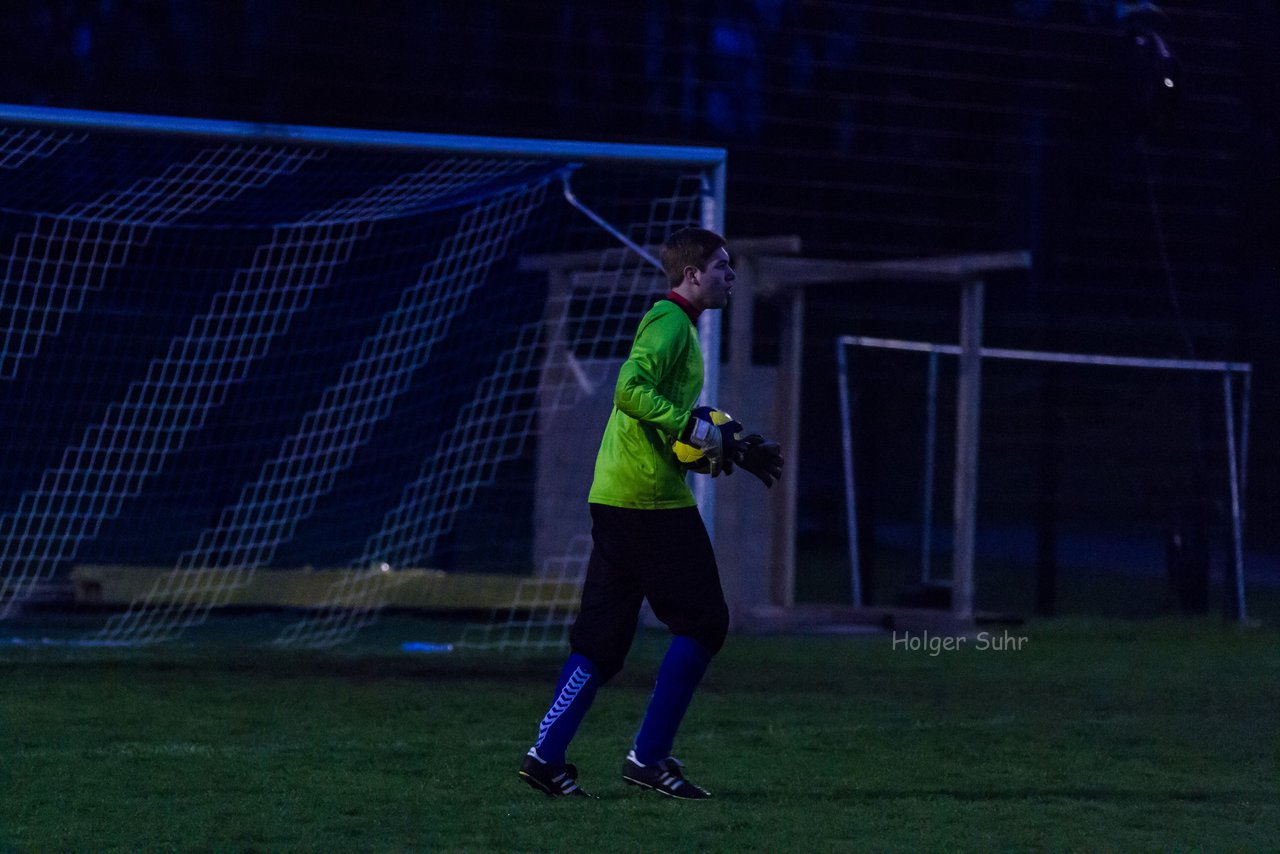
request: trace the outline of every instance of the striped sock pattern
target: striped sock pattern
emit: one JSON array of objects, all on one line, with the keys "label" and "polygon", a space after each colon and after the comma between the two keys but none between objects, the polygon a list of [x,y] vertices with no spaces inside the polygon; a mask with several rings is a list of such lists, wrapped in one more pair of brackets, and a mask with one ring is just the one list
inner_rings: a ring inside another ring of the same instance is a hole
[{"label": "striped sock pattern", "polygon": [[601,683],[593,661],[577,652],[571,653],[561,669],[554,694],[554,701],[541,722],[535,746],[536,755],[548,764],[562,764],[566,762],[565,755],[569,745],[591,706]]},{"label": "striped sock pattern", "polygon": [[540,725],[538,738],[534,745],[535,749],[543,747],[545,741],[551,729],[570,708],[590,679],[590,675],[580,667],[577,667],[562,689]]}]

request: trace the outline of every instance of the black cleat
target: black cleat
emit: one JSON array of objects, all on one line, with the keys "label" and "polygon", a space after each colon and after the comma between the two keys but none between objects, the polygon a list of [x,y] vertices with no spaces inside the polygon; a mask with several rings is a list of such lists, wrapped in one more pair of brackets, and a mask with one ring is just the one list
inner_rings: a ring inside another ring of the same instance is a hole
[{"label": "black cleat", "polygon": [[531,751],[523,760],[518,773],[520,778],[529,785],[551,797],[577,796],[582,797],[593,797],[578,787],[576,782],[577,770],[575,765],[566,763],[561,764],[544,762]]},{"label": "black cleat", "polygon": [[672,756],[655,763],[644,765],[636,760],[634,749],[628,755],[623,767],[622,778],[625,783],[654,790],[667,797],[692,800],[707,799],[712,796],[708,791],[684,779],[682,771],[682,764]]}]

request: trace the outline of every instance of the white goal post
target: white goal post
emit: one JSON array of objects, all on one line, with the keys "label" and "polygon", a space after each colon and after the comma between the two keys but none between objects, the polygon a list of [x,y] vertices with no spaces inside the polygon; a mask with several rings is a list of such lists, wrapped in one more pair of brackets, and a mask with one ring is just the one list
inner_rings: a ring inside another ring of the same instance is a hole
[{"label": "white goal post", "polygon": [[[1227,616],[1242,623],[1247,620],[1245,598],[1243,532],[1245,513],[1252,365],[1240,362],[1103,355],[982,347],[978,351],[981,360],[1006,360],[1148,370],[1161,370],[1217,374],[1221,376],[1228,496],[1231,537],[1228,583],[1229,596],[1222,605]],[[857,525],[857,490],[854,466],[853,431],[854,418],[849,390],[851,371],[848,355],[849,348],[866,348],[929,354],[927,402],[923,552],[922,579],[929,581],[929,561],[932,521],[933,448],[936,423],[937,356],[943,355],[960,357],[964,349],[955,345],[864,336],[839,336],[836,342],[842,424],[843,473],[846,502],[846,522],[854,604],[861,604],[861,572]],[[957,459],[957,468],[970,472],[975,482],[978,468],[977,441],[969,448],[969,459]],[[1234,386],[1240,384],[1239,402]]]}]

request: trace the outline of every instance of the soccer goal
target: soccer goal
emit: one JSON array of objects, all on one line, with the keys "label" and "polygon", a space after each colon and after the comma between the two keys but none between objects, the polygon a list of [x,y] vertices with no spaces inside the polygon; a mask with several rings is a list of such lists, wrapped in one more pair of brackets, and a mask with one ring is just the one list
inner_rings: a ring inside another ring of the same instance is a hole
[{"label": "soccer goal", "polygon": [[[0,617],[42,631],[41,621],[66,603],[101,608],[100,624],[77,636],[84,643],[131,645],[173,640],[225,607],[272,607],[292,616],[271,639],[289,645],[330,646],[350,640],[388,606],[446,614],[441,640],[500,647],[562,644],[585,566],[586,482],[578,458],[592,456],[609,409],[611,385],[639,318],[666,287],[652,253],[671,230],[695,224],[722,230],[726,154],[718,149],[466,137],[264,125],[0,106],[0,234],[5,270],[0,289],[0,424],[6,456],[0,487]],[[717,312],[703,316],[708,398],[714,398],[718,347]],[[555,519],[555,538],[539,537],[538,523]]]},{"label": "soccer goal", "polygon": [[[1175,576],[1200,557],[1201,584],[1207,585],[1210,559],[1221,569],[1223,611],[1230,619],[1245,621],[1244,534],[1251,368],[1248,363],[985,348],[980,349],[983,394],[979,435],[982,457],[968,462],[978,476],[978,574],[990,573],[982,599],[990,609],[1051,610],[1057,584],[1075,589],[1066,609],[1120,608],[1146,612],[1162,607],[1157,592],[1167,584],[1187,591],[1188,579]],[[939,472],[962,467],[948,420],[938,415],[957,406],[953,379],[959,346],[861,336],[841,336],[836,343],[842,416],[843,474],[852,587],[857,598],[870,577],[881,600],[932,589],[945,593],[952,579],[945,559],[952,546],[951,524],[939,510],[951,496]]]}]

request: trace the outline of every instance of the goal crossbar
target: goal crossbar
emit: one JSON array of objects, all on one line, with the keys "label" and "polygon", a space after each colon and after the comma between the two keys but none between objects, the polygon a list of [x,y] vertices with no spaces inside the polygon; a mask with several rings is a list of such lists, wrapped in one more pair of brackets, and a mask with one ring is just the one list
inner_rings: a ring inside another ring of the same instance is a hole
[{"label": "goal crossbar", "polygon": [[[1131,357],[984,347],[979,350],[981,358],[1138,368],[1183,370],[1222,373],[1252,373],[1251,363],[1162,358]],[[841,345],[885,349],[958,355],[963,351],[958,345],[953,345],[863,336],[841,336],[838,340]]]},{"label": "goal crossbar", "polygon": [[612,161],[664,163],[713,168],[723,165],[726,159],[726,150],[714,147],[654,145],[508,137],[492,137],[248,122],[0,104],[0,120],[55,127],[92,128],[99,130],[156,133],[171,135],[319,144],[366,149],[409,149],[422,152],[444,152],[466,155],[540,157],[582,161]]}]

